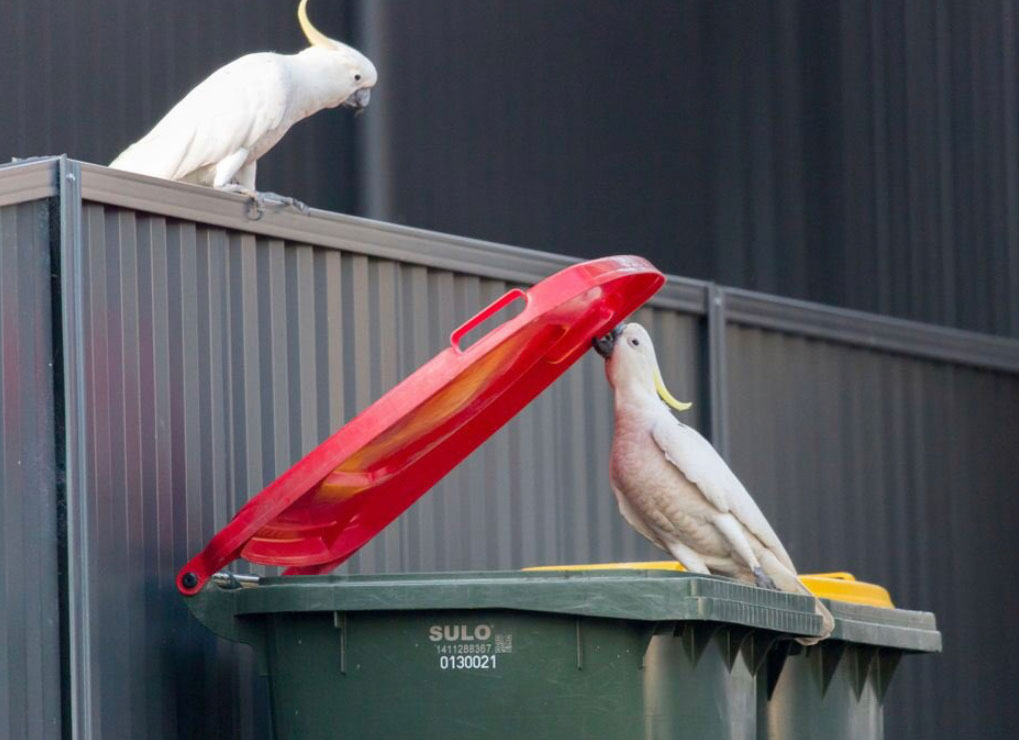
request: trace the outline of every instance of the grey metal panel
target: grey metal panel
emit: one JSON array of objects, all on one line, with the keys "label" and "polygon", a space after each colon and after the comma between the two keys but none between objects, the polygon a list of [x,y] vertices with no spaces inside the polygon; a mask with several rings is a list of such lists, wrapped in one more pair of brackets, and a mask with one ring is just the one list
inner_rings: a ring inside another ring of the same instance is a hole
[{"label": "grey metal panel", "polygon": [[760,329],[738,326],[728,329],[729,428],[733,465],[779,533],[801,571],[849,570],[861,578],[886,585],[900,605],[934,610],[944,636],[945,652],[941,657],[905,660],[886,703],[889,737],[975,737],[1019,723],[1019,709],[1003,686],[1014,686],[1018,676],[1014,657],[1019,645],[1012,623],[1019,610],[1019,595],[1006,585],[1019,579],[1013,534],[1019,525],[1014,489],[1019,478],[1019,376]]},{"label": "grey metal panel", "polygon": [[[84,394],[88,557],[91,701],[89,719],[94,737],[264,737],[268,702],[245,649],[222,644],[187,617],[174,587],[174,573],[244,502],[321,440],[445,346],[451,329],[518,283],[473,275],[429,266],[201,224],[86,201],[82,218],[82,293]],[[350,572],[507,568],[550,562],[650,558],[653,550],[621,521],[606,480],[612,406],[600,359],[591,354],[346,564]],[[703,397],[698,316],[650,306],[638,314],[657,337],[665,375],[677,396]],[[359,230],[370,253],[372,228]]]},{"label": "grey metal panel", "polygon": [[[315,209],[313,219],[293,210],[269,211],[257,222],[247,216],[246,199],[235,194],[128,173],[81,162],[83,197],[92,201],[241,230],[249,233],[291,240],[300,240],[390,259],[410,259],[419,264],[506,280],[534,282],[556,270],[579,261],[577,258],[364,219]],[[652,304],[692,312],[705,312],[704,282],[674,276],[669,284],[653,298]]]},{"label": "grey metal panel", "polygon": [[0,206],[41,199],[56,195],[57,191],[55,180],[56,160],[51,158],[0,165]]},{"label": "grey metal panel", "polygon": [[723,289],[727,321],[836,341],[858,346],[936,360],[942,360],[1014,373],[1019,372],[1019,341],[1006,338],[909,321],[734,289]]},{"label": "grey metal panel", "polygon": [[[65,305],[78,313],[82,336],[73,344],[80,353],[81,400],[71,412],[82,454],[74,489],[79,508],[70,513],[79,540],[72,553],[82,559],[74,587],[81,592],[74,612],[82,631],[73,642],[82,654],[74,669],[77,680],[76,731],[78,737],[266,737],[267,698],[265,685],[253,680],[250,656],[232,646],[219,644],[190,621],[171,585],[176,568],[212,529],[234,512],[232,452],[223,442],[230,419],[223,374],[225,353],[230,350],[221,323],[205,322],[201,337],[196,316],[221,317],[228,306],[224,232],[204,230],[200,236],[194,224],[107,214],[91,206],[81,214],[81,279],[65,292]],[[238,388],[260,391],[242,375],[237,380]],[[258,325],[258,310],[247,313],[247,326]],[[236,427],[246,442],[243,412]],[[243,350],[244,335],[238,332],[236,346]],[[211,400],[209,387],[220,392]],[[242,248],[244,259],[254,250]]]},{"label": "grey metal panel", "polygon": [[[268,213],[256,222],[246,216],[245,199],[233,194],[126,173],[86,163],[75,163],[81,168],[83,197],[91,201],[175,217],[285,240],[297,240],[380,257],[515,282],[534,282],[564,266],[578,262],[577,258],[316,210],[312,218],[290,210]],[[714,300],[724,302],[726,321],[771,328],[858,345],[1007,371],[1019,371],[1019,342],[1012,339],[948,328],[729,287],[718,287]],[[652,306],[689,313],[709,314],[708,297],[711,283],[670,275],[668,284],[649,301]]]},{"label": "grey metal panel", "polygon": [[[58,591],[57,496],[58,475],[54,438],[54,388],[51,315],[50,240],[51,201],[34,199],[39,190],[23,179],[30,200],[0,207],[0,738],[61,739],[60,605]],[[51,164],[44,174],[48,183],[53,179]]]}]

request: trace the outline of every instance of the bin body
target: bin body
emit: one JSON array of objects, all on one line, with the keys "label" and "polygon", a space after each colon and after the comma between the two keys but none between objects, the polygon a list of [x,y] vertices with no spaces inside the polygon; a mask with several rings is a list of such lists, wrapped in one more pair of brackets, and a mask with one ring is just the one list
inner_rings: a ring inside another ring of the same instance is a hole
[{"label": "bin body", "polygon": [[[884,737],[883,710],[877,682],[866,678],[859,680],[857,665],[862,656],[871,652],[869,646],[815,646],[787,659],[770,694],[762,704],[760,740],[778,740],[782,738],[825,738],[829,740],[852,740],[859,738],[878,740]],[[832,648],[845,651],[840,659],[834,657]],[[838,659],[839,666],[831,666],[830,661]],[[831,670],[831,675],[825,676],[825,669]]]},{"label": "bin body", "polygon": [[931,614],[897,609],[878,609],[842,602],[831,602],[831,610],[836,619],[836,629],[830,639],[808,648],[788,643],[777,647],[769,658],[772,668],[762,683],[760,738],[766,740],[799,737],[823,737],[829,740],[879,739],[884,737],[883,704],[889,684],[902,657],[911,652],[940,651],[941,642]]},{"label": "bin body", "polygon": [[[350,612],[336,620],[326,614],[286,614],[273,618],[270,664],[275,726],[278,738],[403,737],[411,726],[414,737],[507,739],[529,737],[594,738],[677,737],[755,740],[755,681],[742,659],[730,668],[724,656],[721,631],[695,663],[680,634],[649,636],[646,623],[542,613],[485,610],[437,612]],[[358,711],[337,713],[337,707],[356,707]]]},{"label": "bin body", "polygon": [[[263,579],[257,587],[226,590],[210,584],[187,602],[193,613],[218,634],[253,645],[270,682],[275,737],[283,739],[390,737],[441,738],[678,738],[732,740],[805,736],[784,734],[812,717],[789,702],[779,654],[798,683],[798,655],[788,655],[789,634],[809,634],[820,627],[809,598],[750,587],[725,579],[678,573],[618,572],[606,576],[505,573]],[[852,703],[829,691],[822,700],[834,703],[831,719],[866,733],[825,737],[880,738],[880,703]]]}]

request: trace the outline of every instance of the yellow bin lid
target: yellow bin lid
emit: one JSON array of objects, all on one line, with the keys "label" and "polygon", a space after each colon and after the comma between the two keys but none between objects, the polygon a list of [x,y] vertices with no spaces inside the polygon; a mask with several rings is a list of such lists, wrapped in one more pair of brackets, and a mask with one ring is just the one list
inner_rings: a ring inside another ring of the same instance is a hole
[{"label": "yellow bin lid", "polygon": [[[859,581],[849,572],[831,572],[816,574],[804,574],[799,577],[801,581],[811,593],[818,597],[882,608],[894,608],[889,592],[880,585]],[[685,571],[684,567],[676,561],[647,561],[643,562],[629,562],[573,565],[539,566],[523,568],[522,571],[578,571],[601,570],[652,570]]]}]

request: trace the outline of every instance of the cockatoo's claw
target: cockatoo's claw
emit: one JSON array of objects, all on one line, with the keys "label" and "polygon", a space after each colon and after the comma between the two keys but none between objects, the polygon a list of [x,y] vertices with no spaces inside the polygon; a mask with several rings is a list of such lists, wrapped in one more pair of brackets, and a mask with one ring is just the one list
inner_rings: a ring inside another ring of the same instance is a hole
[{"label": "cockatoo's claw", "polygon": [[261,197],[257,195],[249,196],[246,206],[246,216],[251,220],[256,221],[261,220],[264,214],[264,203]]},{"label": "cockatoo's claw", "polygon": [[310,214],[310,209],[306,204],[294,198],[271,192],[260,192],[235,183],[231,183],[219,188],[225,191],[247,196],[246,215],[250,220],[257,221],[262,219],[267,208],[279,210],[290,207],[306,215]]},{"label": "cockatoo's claw", "polygon": [[302,202],[290,196],[285,196],[270,192],[264,192],[259,194],[263,197],[263,207],[266,203],[266,201],[270,201],[273,206],[281,209],[287,207],[293,208],[306,215],[310,214],[310,208]]},{"label": "cockatoo's claw", "polygon": [[218,187],[218,189],[227,192],[238,194],[247,197],[245,212],[246,217],[253,221],[259,221],[264,215],[265,204],[263,194],[258,191],[236,183],[229,183]]},{"label": "cockatoo's claw", "polygon": [[774,590],[779,590],[773,579],[769,576],[759,567],[752,569],[755,580],[755,582],[758,587]]}]

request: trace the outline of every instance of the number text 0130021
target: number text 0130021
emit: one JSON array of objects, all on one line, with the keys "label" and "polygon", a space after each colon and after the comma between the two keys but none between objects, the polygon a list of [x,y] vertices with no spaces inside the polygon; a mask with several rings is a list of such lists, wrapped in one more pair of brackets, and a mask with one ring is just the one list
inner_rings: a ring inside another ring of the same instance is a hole
[{"label": "number text 0130021", "polygon": [[444,655],[439,657],[439,665],[442,670],[466,670],[470,669],[493,670],[497,667],[497,655],[476,655]]}]

